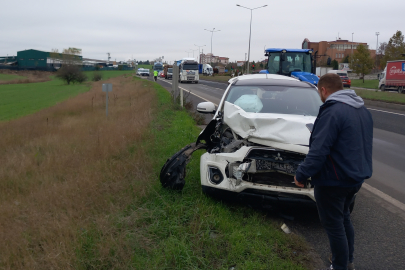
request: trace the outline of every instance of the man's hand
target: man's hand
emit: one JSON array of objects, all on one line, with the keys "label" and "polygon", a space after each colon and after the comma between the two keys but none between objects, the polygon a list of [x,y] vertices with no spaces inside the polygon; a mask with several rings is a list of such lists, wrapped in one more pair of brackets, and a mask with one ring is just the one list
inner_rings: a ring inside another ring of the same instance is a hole
[{"label": "man's hand", "polygon": [[304,184],[297,181],[296,177],[294,175],[294,181],[296,186],[303,188],[304,188]]}]

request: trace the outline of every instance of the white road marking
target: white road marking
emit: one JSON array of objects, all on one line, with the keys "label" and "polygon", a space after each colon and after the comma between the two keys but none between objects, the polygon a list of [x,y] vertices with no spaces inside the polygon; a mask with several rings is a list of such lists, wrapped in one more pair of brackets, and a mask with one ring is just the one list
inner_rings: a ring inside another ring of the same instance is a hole
[{"label": "white road marking", "polygon": [[365,183],[363,183],[362,187],[363,187],[367,190],[391,204],[397,207],[403,211],[405,212],[405,204],[395,199],[379,190]]},{"label": "white road marking", "polygon": [[393,114],[398,115],[405,116],[405,114],[396,113],[382,110],[375,109],[369,108],[367,108],[367,109],[381,112]]}]

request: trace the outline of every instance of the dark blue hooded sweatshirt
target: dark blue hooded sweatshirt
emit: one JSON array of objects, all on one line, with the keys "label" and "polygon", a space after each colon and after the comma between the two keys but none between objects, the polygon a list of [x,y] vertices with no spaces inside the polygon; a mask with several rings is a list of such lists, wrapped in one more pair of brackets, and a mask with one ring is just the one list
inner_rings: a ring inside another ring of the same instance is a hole
[{"label": "dark blue hooded sweatshirt", "polygon": [[372,153],[373,131],[373,121],[370,113],[364,106],[363,100],[352,90],[341,90],[332,94],[327,98],[325,103],[321,106],[311,134],[309,145],[309,151],[304,161],[298,168],[296,174],[297,181],[302,182],[311,177],[312,184],[316,186],[332,186],[351,187],[356,186],[362,183],[372,175]]}]

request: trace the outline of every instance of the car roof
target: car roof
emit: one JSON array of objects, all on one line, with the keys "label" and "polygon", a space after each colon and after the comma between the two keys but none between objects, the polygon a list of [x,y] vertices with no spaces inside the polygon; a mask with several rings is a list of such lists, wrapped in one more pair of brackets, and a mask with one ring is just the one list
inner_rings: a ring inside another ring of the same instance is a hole
[{"label": "car roof", "polygon": [[232,78],[229,80],[228,81],[229,84],[231,84],[235,82],[236,81],[240,81],[256,79],[267,79],[282,80],[295,81],[299,81],[298,79],[281,75],[273,74],[268,74],[263,73],[259,74],[252,74],[244,75]]},{"label": "car roof", "polygon": [[[253,77],[253,76],[247,79],[241,79],[233,81],[232,85],[239,86],[259,85],[278,86],[298,87],[309,88],[316,88],[312,84],[305,82],[300,81],[296,79],[284,76],[278,75],[270,76],[269,74],[268,77],[263,76],[259,77]],[[280,78],[280,77],[284,77],[285,78]]]}]

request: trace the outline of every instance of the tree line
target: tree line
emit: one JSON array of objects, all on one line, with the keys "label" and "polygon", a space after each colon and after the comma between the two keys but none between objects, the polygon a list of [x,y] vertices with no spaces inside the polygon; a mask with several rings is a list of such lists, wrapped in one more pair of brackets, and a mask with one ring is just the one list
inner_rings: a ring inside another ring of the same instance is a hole
[{"label": "tree line", "polygon": [[364,81],[364,77],[371,72],[374,67],[380,69],[384,69],[388,61],[397,60],[405,60],[405,45],[404,36],[401,31],[398,30],[390,39],[388,42],[382,42],[379,46],[376,51],[376,57],[374,61],[371,57],[370,51],[367,47],[363,45],[358,45],[357,50],[353,53],[352,60],[350,56],[347,56],[342,60],[347,62],[354,73],[360,74]]}]

